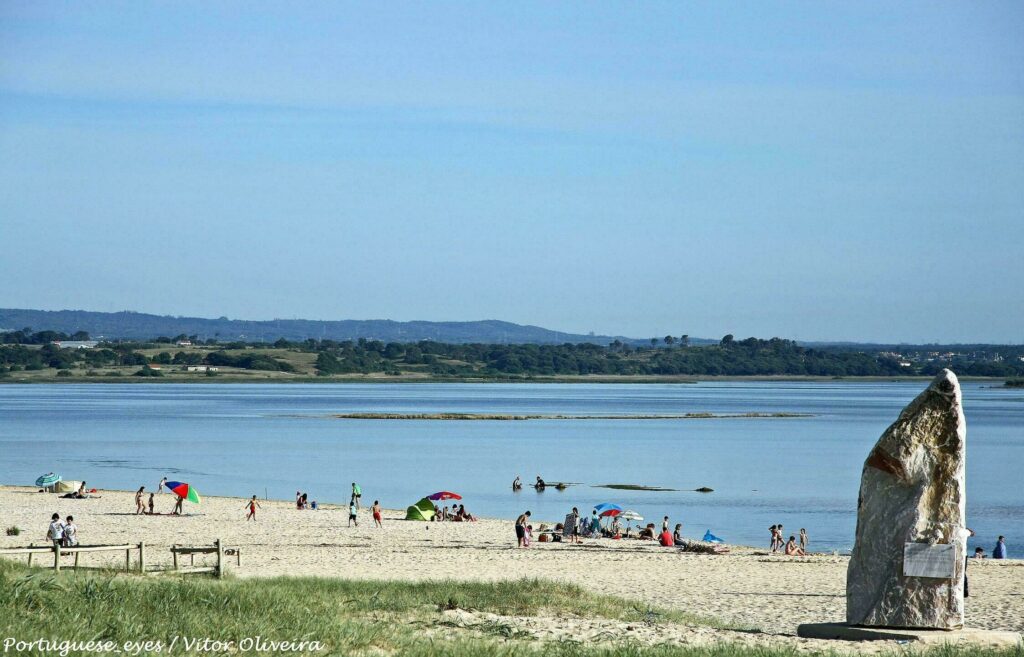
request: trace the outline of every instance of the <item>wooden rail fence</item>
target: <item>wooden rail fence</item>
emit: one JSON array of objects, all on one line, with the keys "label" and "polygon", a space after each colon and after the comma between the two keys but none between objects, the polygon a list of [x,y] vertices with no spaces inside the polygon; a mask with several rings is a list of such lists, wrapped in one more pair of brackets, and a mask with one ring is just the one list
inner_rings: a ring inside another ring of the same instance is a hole
[{"label": "wooden rail fence", "polygon": [[[53,555],[53,568],[55,572],[60,572],[62,565],[62,556],[74,554],[74,563],[72,567],[77,570],[81,554],[93,552],[125,552],[125,572],[132,572],[132,551],[138,551],[137,572],[147,573],[147,549],[144,541],[137,544],[109,545],[82,545],[71,547],[65,547],[52,545],[44,546],[29,545],[28,547],[0,549],[0,555],[28,555],[28,566],[32,566],[35,555]],[[181,546],[175,545],[171,547],[174,572],[187,573],[213,573],[219,578],[224,577],[226,557],[234,557],[237,565],[241,566],[241,548],[226,548],[220,539],[216,539],[213,546]],[[216,565],[195,567],[195,554],[216,554]],[[180,556],[189,556],[190,565],[183,568],[180,563]]]},{"label": "wooden rail fence", "polygon": [[81,553],[98,552],[125,552],[125,572],[132,571],[131,557],[133,551],[138,551],[138,572],[145,572],[146,564],[146,549],[144,541],[137,544],[109,545],[80,545],[72,547],[63,547],[58,545],[42,546],[31,545],[26,548],[10,548],[0,549],[0,555],[28,555],[28,565],[32,566],[34,554],[53,554],[53,569],[59,573],[62,567],[61,556],[74,554],[75,558],[73,568],[78,569]]}]

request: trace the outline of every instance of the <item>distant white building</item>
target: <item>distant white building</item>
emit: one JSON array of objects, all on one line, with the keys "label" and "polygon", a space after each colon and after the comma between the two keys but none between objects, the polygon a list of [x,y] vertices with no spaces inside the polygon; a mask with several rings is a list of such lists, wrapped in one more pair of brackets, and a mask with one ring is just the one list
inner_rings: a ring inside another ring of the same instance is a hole
[{"label": "distant white building", "polygon": [[218,372],[219,368],[215,366],[199,365],[189,365],[184,368],[188,372]]},{"label": "distant white building", "polygon": [[192,346],[192,342],[189,340],[180,340],[176,342],[176,345],[180,347],[188,346]]},{"label": "distant white building", "polygon": [[90,349],[94,348],[98,345],[98,341],[54,341],[53,344],[62,349]]}]

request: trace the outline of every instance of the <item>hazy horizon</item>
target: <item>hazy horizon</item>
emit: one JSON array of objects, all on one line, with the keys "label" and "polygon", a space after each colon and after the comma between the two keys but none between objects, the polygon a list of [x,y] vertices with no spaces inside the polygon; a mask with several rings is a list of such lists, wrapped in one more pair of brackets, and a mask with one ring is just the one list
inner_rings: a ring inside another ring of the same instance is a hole
[{"label": "hazy horizon", "polygon": [[467,321],[489,318],[580,334],[786,337],[798,340],[891,343],[1021,343],[1024,320],[1024,9],[1024,3],[787,3],[756,5],[422,4],[357,5],[264,3],[55,3],[0,4],[0,277],[0,307],[144,312],[205,317]]}]

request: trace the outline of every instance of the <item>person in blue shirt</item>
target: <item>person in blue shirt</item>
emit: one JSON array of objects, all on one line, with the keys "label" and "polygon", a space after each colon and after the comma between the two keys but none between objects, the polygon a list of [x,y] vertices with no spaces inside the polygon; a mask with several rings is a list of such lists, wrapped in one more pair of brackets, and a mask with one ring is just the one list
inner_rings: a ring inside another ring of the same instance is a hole
[{"label": "person in blue shirt", "polygon": [[992,551],[992,559],[1006,559],[1006,549],[1005,540],[1004,536],[999,536],[996,544]]}]

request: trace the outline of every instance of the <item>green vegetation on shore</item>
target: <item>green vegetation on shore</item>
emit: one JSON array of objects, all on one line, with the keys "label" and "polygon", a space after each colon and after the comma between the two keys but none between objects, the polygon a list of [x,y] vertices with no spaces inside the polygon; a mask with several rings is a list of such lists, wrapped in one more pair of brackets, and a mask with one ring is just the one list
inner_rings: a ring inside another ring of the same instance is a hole
[{"label": "green vegetation on shore", "polygon": [[70,338],[89,338],[84,334],[69,335],[48,331],[33,332],[25,330],[0,334],[0,378],[10,381],[77,380],[249,381],[254,380],[293,381],[334,380],[515,381],[641,380],[658,377],[690,382],[696,376],[765,377],[886,377],[931,376],[947,365],[963,376],[1024,376],[1024,347],[1000,346],[999,351],[939,352],[905,349],[900,353],[885,351],[859,351],[846,348],[810,348],[780,338],[736,340],[729,334],[716,344],[691,346],[684,340],[637,346],[616,341],[607,346],[592,344],[448,344],[428,341],[402,343],[360,339],[355,341],[309,340],[294,342],[281,339],[271,344],[199,340],[194,336],[160,337],[148,342],[77,342],[77,348],[62,348]]},{"label": "green vegetation on shore", "polygon": [[335,414],[330,417],[341,419],[380,420],[481,420],[504,421],[545,420],[661,420],[706,419],[765,418],[796,418],[813,417],[813,414],[784,412],[764,413],[751,412],[736,414],[696,413],[674,414],[575,415],[565,414],[540,414],[522,415],[455,413],[389,413],[364,412],[354,413]]},{"label": "green vegetation on shore", "polygon": [[[571,626],[573,619],[604,619],[654,627],[702,626],[725,627],[719,622],[683,613],[653,609],[622,599],[588,593],[572,585],[529,580],[490,583],[362,581],[316,578],[226,579],[166,576],[146,578],[108,573],[54,574],[0,559],[0,626],[7,637],[26,641],[35,639],[128,642],[177,640],[176,649],[159,654],[200,654],[185,649],[184,638],[234,641],[234,647],[210,651],[205,654],[236,654],[242,640],[259,636],[263,642],[320,642],[322,649],[302,654],[391,655],[430,657],[463,655],[506,656],[525,654],[559,657],[609,657],[616,655],[643,657],[789,657],[798,654],[790,648],[750,648],[724,642],[709,647],[647,646],[636,643],[581,643],[540,639],[509,621],[514,617],[556,617]],[[1024,650],[963,650],[945,648],[917,653],[937,657],[1024,657]],[[469,625],[450,615],[451,609],[497,614]],[[54,653],[35,648],[17,652],[28,657]],[[115,653],[70,651],[70,655]]]}]

